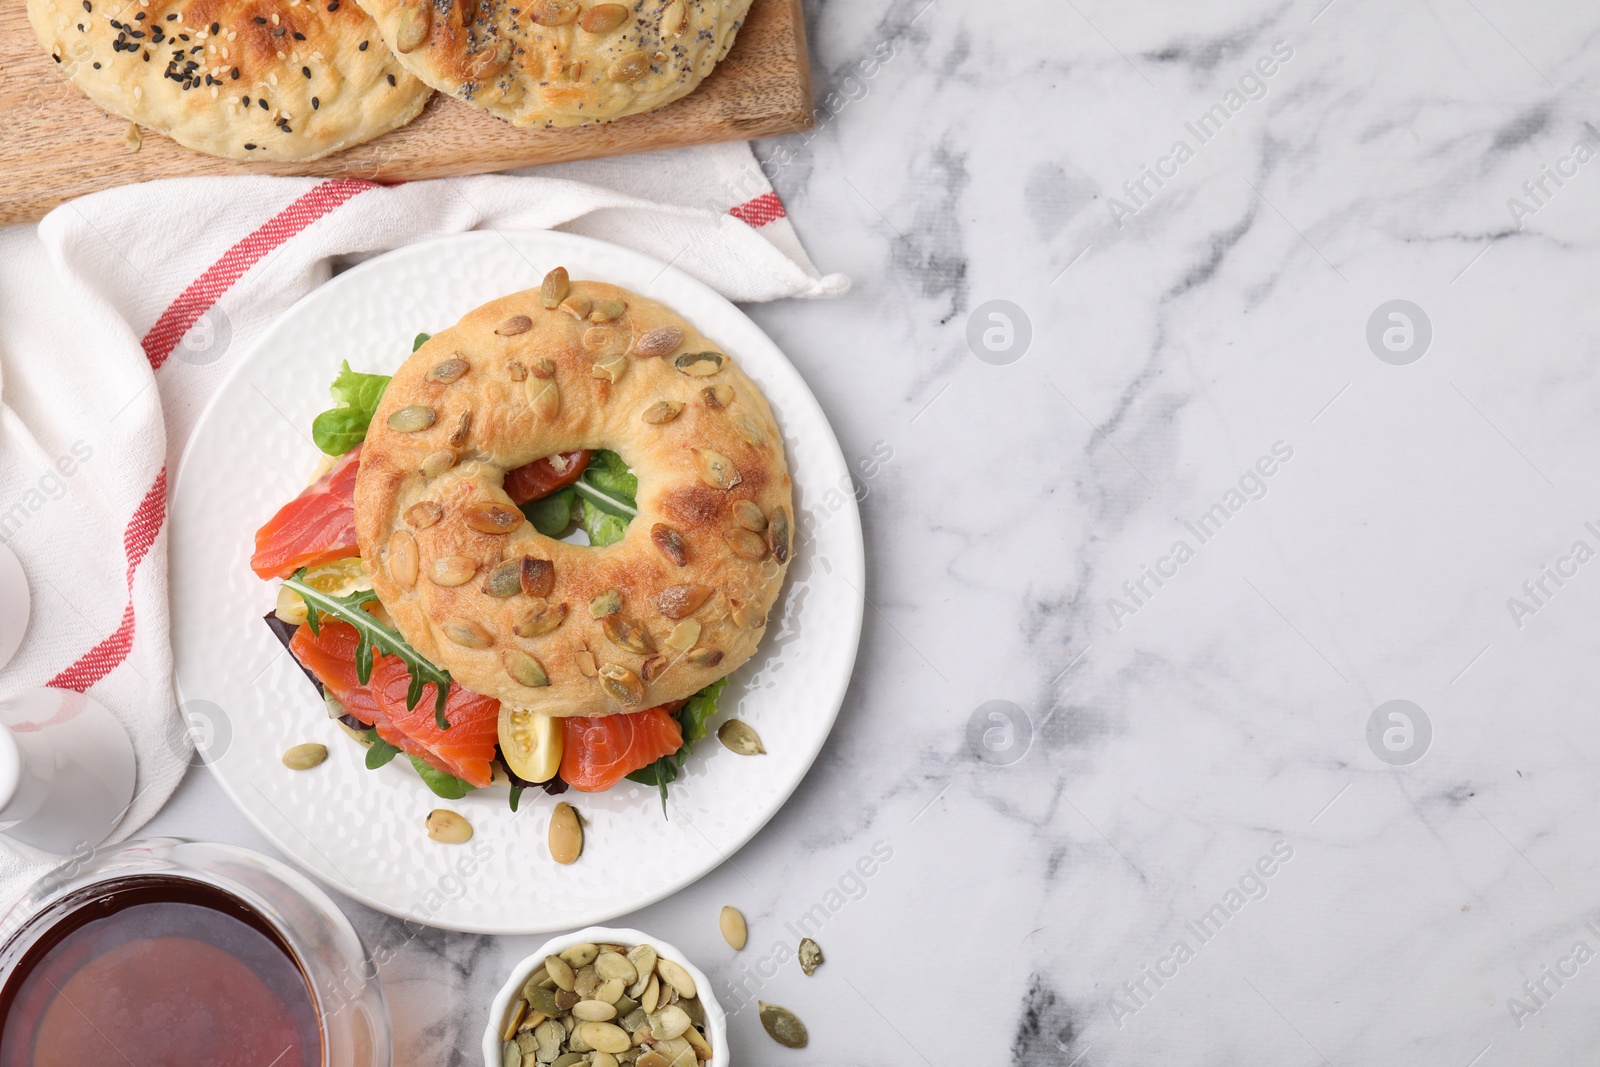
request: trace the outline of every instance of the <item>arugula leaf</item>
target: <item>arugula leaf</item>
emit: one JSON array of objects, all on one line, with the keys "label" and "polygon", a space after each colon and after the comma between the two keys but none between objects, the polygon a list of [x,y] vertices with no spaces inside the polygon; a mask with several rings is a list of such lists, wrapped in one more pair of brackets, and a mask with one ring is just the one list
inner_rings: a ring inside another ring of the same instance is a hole
[{"label": "arugula leaf", "polygon": [[581,521],[592,545],[600,548],[622,540],[630,521],[638,514],[636,500],[638,481],[618,454],[608,450],[597,450],[580,479],[571,487],[584,503]]},{"label": "arugula leaf", "polygon": [[716,715],[720,696],[727,683],[726,677],[709,685],[691,697],[676,715],[683,735],[683,743],[678,751],[628,775],[629,780],[658,787],[661,796],[664,817],[666,813],[667,785],[676,780],[693,749],[694,743],[704,738],[707,734],[709,720]]},{"label": "arugula leaf", "polygon": [[409,755],[409,759],[424,782],[434,793],[444,799],[456,800],[464,797],[475,789],[471,784],[437,769],[415,755]]},{"label": "arugula leaf", "polygon": [[359,373],[351,370],[347,361],[342,361],[340,371],[329,390],[337,402],[336,406],[316,416],[312,425],[313,441],[320,450],[329,455],[338,456],[345,454],[363,441],[377,406],[390,380],[388,376]]},{"label": "arugula leaf", "polygon": [[417,334],[414,340],[412,350],[413,354],[417,351],[430,339],[432,335],[426,332]]},{"label": "arugula leaf", "polygon": [[520,509],[539,533],[551,537],[561,537],[572,523],[572,512],[577,495],[570,485],[540,499],[523,504]]},{"label": "arugula leaf", "polygon": [[355,650],[358,681],[364,685],[370,680],[375,651],[401,658],[407,667],[411,681],[407,696],[407,709],[414,708],[421,698],[425,684],[436,685],[435,720],[439,730],[450,728],[445,713],[452,676],[415,651],[403,637],[364,609],[365,605],[379,601],[372,589],[357,590],[343,597],[337,597],[312,587],[303,580],[307,569],[303,568],[284,581],[284,586],[298,594],[307,605],[307,623],[314,635],[319,634],[320,617],[324,612],[353,626],[362,639]]},{"label": "arugula leaf", "polygon": [[364,732],[363,737],[371,743],[366,755],[365,764],[368,770],[376,770],[388,764],[399,754],[400,750],[381,738],[375,728]]}]

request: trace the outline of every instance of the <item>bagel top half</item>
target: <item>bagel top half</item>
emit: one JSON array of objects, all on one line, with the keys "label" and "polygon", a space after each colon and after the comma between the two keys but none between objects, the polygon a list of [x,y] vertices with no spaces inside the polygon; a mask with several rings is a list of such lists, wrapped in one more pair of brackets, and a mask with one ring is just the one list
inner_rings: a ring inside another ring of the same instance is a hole
[{"label": "bagel top half", "polygon": [[[778,427],[762,394],[726,353],[667,307],[609,284],[568,281],[559,267],[542,287],[487,303],[429,340],[399,368],[385,392],[363,448],[355,495],[359,545],[381,602],[411,645],[465,687],[516,707],[559,716],[595,716],[640,710],[687,697],[736,668],[754,654],[782,583],[794,540],[792,490]],[[600,549],[561,542],[539,534],[501,489],[505,471],[557,453],[603,448],[618,452],[638,476],[637,512],[621,542]]]}]

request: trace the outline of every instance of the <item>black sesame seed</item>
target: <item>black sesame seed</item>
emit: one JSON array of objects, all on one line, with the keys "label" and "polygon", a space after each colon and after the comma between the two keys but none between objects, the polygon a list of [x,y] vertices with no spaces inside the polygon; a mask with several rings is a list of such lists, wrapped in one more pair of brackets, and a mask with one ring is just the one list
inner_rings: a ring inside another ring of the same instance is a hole
[{"label": "black sesame seed", "polygon": [[267,23],[268,20],[264,17],[258,16],[252,20],[257,24],[263,25]]},{"label": "black sesame seed", "polygon": [[145,51],[142,57],[143,61],[148,63],[150,59],[150,53],[147,51]]},{"label": "black sesame seed", "polygon": [[268,110],[268,104],[264,98],[259,98],[258,102],[260,109],[264,110]]},{"label": "black sesame seed", "polygon": [[363,41],[359,44],[358,49],[360,51],[366,51],[368,47],[369,43],[368,41]]},{"label": "black sesame seed", "polygon": [[240,70],[236,67],[231,70],[231,80],[238,80],[240,76]]},{"label": "black sesame seed", "polygon": [[296,31],[293,35],[294,39],[298,41],[304,41],[307,39],[303,33]]},{"label": "black sesame seed", "polygon": [[209,32],[213,35],[220,34],[220,25],[217,21],[210,24]]},{"label": "black sesame seed", "polygon": [[[52,57],[54,61],[59,65],[62,61],[60,55],[52,53]],[[93,65],[97,69],[101,66],[98,62]]]},{"label": "black sesame seed", "polygon": [[247,150],[254,150],[258,147],[253,143],[246,143],[243,147]]},{"label": "black sesame seed", "polygon": [[146,13],[140,12],[135,15],[135,21],[142,21],[146,19]]},{"label": "black sesame seed", "polygon": [[329,12],[334,12],[338,10],[340,6],[339,0],[332,0],[332,2],[328,3],[326,10]]},{"label": "black sesame seed", "polygon": [[303,76],[307,79],[311,79],[311,72],[308,66],[303,66],[302,69]]},{"label": "black sesame seed", "polygon": [[[102,64],[98,61],[93,62],[93,69],[102,69]],[[57,62],[60,62],[60,58],[56,57]]]},{"label": "black sesame seed", "polygon": [[285,123],[280,126],[281,131],[285,133],[293,133],[292,129],[289,125]]},{"label": "black sesame seed", "polygon": [[175,21],[179,17],[177,13],[171,13],[166,16],[166,21]]},{"label": "black sesame seed", "polygon": [[89,0],[83,0],[82,5],[85,12],[92,12],[92,6]]},{"label": "black sesame seed", "polygon": [[319,98],[315,97],[311,97],[311,103],[313,110],[317,110],[320,106]]},{"label": "black sesame seed", "polygon": [[388,84],[391,86],[397,85],[395,75],[389,74],[387,77]]}]

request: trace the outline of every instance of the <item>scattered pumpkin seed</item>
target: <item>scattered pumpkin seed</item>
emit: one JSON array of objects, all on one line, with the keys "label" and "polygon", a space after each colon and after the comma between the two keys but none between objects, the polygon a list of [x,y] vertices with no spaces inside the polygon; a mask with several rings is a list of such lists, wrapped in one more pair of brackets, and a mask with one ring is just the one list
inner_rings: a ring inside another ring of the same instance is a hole
[{"label": "scattered pumpkin seed", "polygon": [[435,809],[428,814],[425,821],[428,836],[434,841],[449,844],[460,844],[469,840],[473,835],[473,828],[465,818],[455,812],[444,809]]},{"label": "scattered pumpkin seed", "polygon": [[733,389],[730,385],[719,384],[712,386],[707,386],[701,390],[701,396],[707,408],[714,410],[724,409],[732,403],[734,395]]},{"label": "scattered pumpkin seed", "polygon": [[741,476],[731,460],[721,453],[708,449],[694,449],[696,461],[701,479],[707,485],[720,490],[730,490],[742,481]]},{"label": "scattered pumpkin seed", "polygon": [[612,299],[595,302],[590,317],[590,321],[597,324],[603,324],[613,322],[619,319],[626,313],[627,305],[624,301]]},{"label": "scattered pumpkin seed", "polygon": [[651,974],[640,999],[640,1008],[647,1013],[651,1013],[659,1006],[660,990],[660,981],[658,976]]},{"label": "scattered pumpkin seed", "polygon": [[653,404],[641,413],[641,420],[648,424],[655,425],[661,425],[672,422],[680,415],[684,408],[682,403],[662,400]]},{"label": "scattered pumpkin seed", "polygon": [[499,336],[515,336],[529,331],[532,327],[532,319],[526,315],[515,315],[502,322],[494,331]]},{"label": "scattered pumpkin seed", "polygon": [[506,366],[507,377],[512,381],[517,382],[521,382],[526,380],[528,373],[526,366],[519,360],[512,359],[507,361]]},{"label": "scattered pumpkin seed", "polygon": [[650,358],[669,355],[682,345],[684,338],[684,330],[675,326],[661,326],[646,331],[637,338],[632,351],[635,356]]},{"label": "scattered pumpkin seed", "polygon": [[430,428],[436,422],[436,413],[433,408],[425,405],[409,405],[391,413],[387,420],[387,425],[398,432],[408,433],[421,431]]},{"label": "scattered pumpkin seed", "polygon": [[796,1049],[805,1048],[808,1042],[808,1033],[803,1023],[789,1010],[780,1006],[758,1001],[760,1019],[764,1029],[778,1043],[786,1047]]},{"label": "scattered pumpkin seed", "polygon": [[396,530],[391,536],[388,544],[387,563],[391,578],[403,589],[409,590],[415,586],[419,572],[419,561],[418,550],[415,539],[412,534],[404,530]]},{"label": "scattered pumpkin seed", "polygon": [[540,599],[516,618],[513,625],[513,633],[520,638],[533,638],[553,631],[559,627],[567,616],[568,608],[566,603],[553,603]]},{"label": "scattered pumpkin seed", "polygon": [[579,649],[574,654],[574,661],[580,673],[587,678],[596,678],[598,674],[598,666],[596,658],[588,649]]},{"label": "scattered pumpkin seed", "polygon": [[731,906],[724,906],[721,910],[719,918],[719,928],[726,942],[736,951],[742,950],[747,943],[748,933],[746,920],[739,910]]},{"label": "scattered pumpkin seed", "polygon": [[601,687],[614,701],[626,708],[637,708],[642,704],[644,697],[643,683],[635,673],[618,664],[608,663],[599,667],[598,674]]},{"label": "scattered pumpkin seed", "polygon": [[591,617],[598,619],[620,612],[622,603],[622,598],[620,592],[614,589],[608,589],[592,599],[590,603]]},{"label": "scattered pumpkin seed", "polygon": [[720,664],[724,656],[723,650],[713,648],[697,648],[690,652],[687,657],[691,664],[700,667],[714,667]]},{"label": "scattered pumpkin seed", "polygon": [[523,524],[526,520],[522,512],[515,507],[494,501],[480,501],[465,508],[462,514],[467,525],[476,531],[488,534],[501,535],[508,534]]},{"label": "scattered pumpkin seed", "polygon": [[569,865],[575,862],[581,854],[583,846],[583,833],[581,823],[575,810],[567,802],[559,802],[553,812],[548,832],[548,844],[553,860],[559,864]]},{"label": "scattered pumpkin seed", "polygon": [[291,770],[301,771],[313,768],[326,761],[329,752],[326,746],[319,743],[304,743],[290,748],[282,756],[282,763]]},{"label": "scattered pumpkin seed", "polygon": [[757,733],[752,727],[738,719],[729,719],[719,728],[718,735],[719,741],[729,750],[740,755],[748,755],[765,754],[765,750]]},{"label": "scattered pumpkin seed", "polygon": [[602,630],[608,640],[621,649],[639,655],[648,655],[654,653],[656,648],[653,640],[648,632],[622,615],[613,613],[602,618]]},{"label": "scattered pumpkin seed", "polygon": [[819,945],[815,940],[808,937],[801,940],[798,951],[798,957],[801,968],[806,976],[811,976],[825,960]]},{"label": "scattered pumpkin seed", "polygon": [[452,384],[470,371],[470,365],[458,355],[435,365],[425,376],[425,381],[441,384]]},{"label": "scattered pumpkin seed", "polygon": [[682,535],[676,530],[666,524],[657,522],[651,529],[651,540],[660,553],[671,562],[680,567],[687,565],[686,548]]},{"label": "scattered pumpkin seed", "polygon": [[531,373],[536,377],[542,380],[549,380],[553,378],[555,373],[555,364],[550,358],[542,358],[535,363]]},{"label": "scattered pumpkin seed", "polygon": [[587,320],[593,307],[593,301],[587,297],[576,295],[571,295],[561,302],[560,309],[579,321]]},{"label": "scattered pumpkin seed", "polygon": [[508,675],[520,685],[530,688],[540,688],[550,685],[549,678],[543,668],[533,656],[519,650],[504,650],[501,655],[502,663]]},{"label": "scattered pumpkin seed", "polygon": [[627,992],[628,996],[636,1000],[643,994],[653,972],[658,957],[652,946],[646,944],[636,946],[627,953],[628,960],[635,967],[636,979]]},{"label": "scattered pumpkin seed", "polygon": [[596,360],[592,369],[592,378],[614,384],[618,383],[627,371],[628,365],[625,353],[609,353]]},{"label": "scattered pumpkin seed", "polygon": [[748,602],[737,600],[730,598],[730,614],[735,624],[743,628],[755,628],[764,624],[765,616],[755,610],[754,605]]},{"label": "scattered pumpkin seed", "polygon": [[433,501],[421,501],[409,507],[405,513],[405,521],[414,528],[420,529],[430,527],[438,522],[442,516],[443,510],[440,504]]},{"label": "scattered pumpkin seed", "polygon": [[630,1035],[619,1027],[607,1022],[585,1022],[576,1027],[576,1032],[581,1034],[585,1042],[592,1046],[596,1051],[614,1054],[625,1052],[633,1046]]},{"label": "scattered pumpkin seed", "polygon": [[521,559],[519,566],[519,579],[521,591],[529,596],[538,598],[547,597],[553,592],[555,576],[553,563],[548,560],[526,556]]},{"label": "scattered pumpkin seed", "polygon": [[526,1016],[529,1009],[529,1005],[526,999],[520,998],[513,1003],[507,1019],[507,1023],[502,1032],[502,1041],[512,1041],[519,1026]]},{"label": "scattered pumpkin seed", "polygon": [[674,364],[681,372],[693,377],[707,377],[717,374],[723,367],[726,358],[720,353],[708,351],[695,353],[685,353],[675,358]]},{"label": "scattered pumpkin seed", "polygon": [[456,587],[464,584],[476,574],[479,567],[477,560],[463,556],[446,556],[435,559],[429,570],[429,576],[434,584],[446,587]]},{"label": "scattered pumpkin seed", "polygon": [[616,1007],[601,1000],[582,1000],[572,1008],[571,1013],[579,1021],[600,1022],[609,1021],[617,1017]]},{"label": "scattered pumpkin seed", "polygon": [[561,398],[559,386],[553,380],[541,379],[537,377],[528,380],[526,390],[530,406],[537,418],[545,422],[553,421],[560,414]]},{"label": "scattered pumpkin seed", "polygon": [[675,1004],[662,1009],[658,1014],[649,1017],[649,1023],[653,1039],[659,1041],[668,1041],[681,1037],[692,1025],[690,1018],[682,1008]]}]

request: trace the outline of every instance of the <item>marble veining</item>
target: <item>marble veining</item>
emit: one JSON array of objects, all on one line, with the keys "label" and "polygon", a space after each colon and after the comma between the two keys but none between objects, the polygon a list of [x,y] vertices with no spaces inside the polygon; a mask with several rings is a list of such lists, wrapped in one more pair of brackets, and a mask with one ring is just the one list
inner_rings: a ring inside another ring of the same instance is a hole
[{"label": "marble veining", "polygon": [[[730,1002],[779,1001],[806,1019],[814,1042],[804,1057],[776,1050],[742,1008],[730,1024],[737,1062],[1108,1064],[1568,1064],[1595,1044],[1600,986],[1600,724],[1595,713],[1600,566],[1574,549],[1600,520],[1597,264],[1600,256],[1600,14],[1574,2],[1311,0],[1242,3],[808,1],[820,113],[817,130],[758,148],[816,262],[857,282],[844,300],[750,308],[796,363],[830,415],[857,480],[870,566],[860,664],[835,733],[797,795],[759,837],[698,885],[627,920],[690,951]],[[405,1063],[474,1064],[484,1005],[533,938],[482,939],[412,927],[348,906],[381,963]],[[216,804],[215,785],[195,774],[151,829],[262,842]],[[716,912],[730,902],[750,918],[750,947],[736,956],[717,936]],[[788,956],[802,928],[822,943],[828,962],[808,979]],[[1397,698],[1421,708],[1424,724],[1374,716]]]}]

